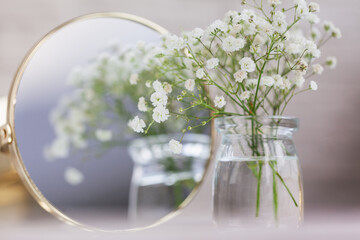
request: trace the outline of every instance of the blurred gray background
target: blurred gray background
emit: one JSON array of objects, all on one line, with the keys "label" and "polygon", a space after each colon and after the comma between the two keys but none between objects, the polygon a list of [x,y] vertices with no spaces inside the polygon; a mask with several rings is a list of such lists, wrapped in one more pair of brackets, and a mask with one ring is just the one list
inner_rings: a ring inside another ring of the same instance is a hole
[{"label": "blurred gray background", "polygon": [[[323,49],[323,56],[338,56],[338,66],[336,70],[325,71],[319,78],[319,91],[298,96],[291,104],[286,114],[298,116],[301,121],[300,130],[297,134],[295,140],[304,175],[305,203],[305,214],[310,214],[314,211],[325,210],[330,213],[344,211],[360,207],[360,159],[358,151],[360,140],[360,85],[359,81],[360,69],[359,65],[360,47],[360,2],[356,0],[316,0],[321,6],[320,17],[325,20],[329,19],[342,29],[343,36],[341,40],[332,40]],[[51,29],[71,18],[88,13],[106,11],[115,11],[132,13],[156,22],[175,34],[185,30],[190,30],[196,27],[204,27],[216,19],[223,17],[224,13],[231,9],[241,10],[240,0],[134,0],[130,1],[118,0],[79,0],[75,1],[65,0],[16,0],[8,1],[0,0],[0,95],[6,95],[13,76],[24,55],[33,45],[38,40]],[[211,176],[208,176],[200,194],[196,200],[199,210],[210,211],[211,191]]]}]

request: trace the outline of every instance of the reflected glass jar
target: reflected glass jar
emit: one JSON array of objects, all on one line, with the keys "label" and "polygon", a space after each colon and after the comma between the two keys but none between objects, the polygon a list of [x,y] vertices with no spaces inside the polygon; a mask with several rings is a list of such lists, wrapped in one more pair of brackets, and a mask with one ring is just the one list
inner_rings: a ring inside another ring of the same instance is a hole
[{"label": "reflected glass jar", "polygon": [[129,152],[134,162],[134,166],[132,180],[130,189],[129,208],[129,217],[133,222],[140,223],[150,222],[159,219],[173,211],[179,207],[189,195],[195,187],[202,179],[204,175],[206,165],[210,155],[210,136],[199,134],[185,134],[182,142],[183,146],[183,150],[181,154],[174,154],[170,151],[169,144],[169,140],[174,139],[181,139],[181,135],[162,135],[145,137],[132,141],[129,146]]},{"label": "reflected glass jar", "polygon": [[218,226],[227,228],[232,227],[238,228],[245,227],[280,227],[284,226],[297,227],[303,220],[303,196],[301,171],[293,140],[293,135],[298,129],[298,119],[290,117],[240,117],[228,117],[216,119],[215,125],[221,136],[221,142],[217,152],[215,171],[213,185],[213,217]]}]

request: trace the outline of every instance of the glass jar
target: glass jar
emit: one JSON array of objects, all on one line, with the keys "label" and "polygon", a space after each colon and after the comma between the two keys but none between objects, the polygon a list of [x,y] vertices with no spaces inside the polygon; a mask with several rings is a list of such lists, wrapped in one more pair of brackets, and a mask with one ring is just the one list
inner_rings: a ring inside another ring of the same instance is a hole
[{"label": "glass jar", "polygon": [[170,151],[169,144],[169,140],[174,139],[181,139],[182,135],[172,135],[162,135],[145,137],[137,139],[131,142],[129,146],[129,152],[134,162],[134,167],[130,190],[129,209],[129,218],[138,224],[145,224],[165,216],[179,207],[189,195],[195,187],[202,179],[204,175],[206,165],[209,159],[210,153],[210,139],[208,135],[196,134],[185,134],[182,140],[183,149],[181,154],[174,154]]},{"label": "glass jar", "polygon": [[218,226],[228,228],[234,227],[238,228],[245,227],[280,227],[284,226],[297,227],[303,220],[303,196],[301,171],[293,140],[293,135],[298,129],[298,118],[276,116],[262,117],[253,117],[239,116],[237,117],[227,117],[216,119],[215,123],[217,131],[221,134],[221,142],[217,152],[215,171],[213,185],[213,217]]}]

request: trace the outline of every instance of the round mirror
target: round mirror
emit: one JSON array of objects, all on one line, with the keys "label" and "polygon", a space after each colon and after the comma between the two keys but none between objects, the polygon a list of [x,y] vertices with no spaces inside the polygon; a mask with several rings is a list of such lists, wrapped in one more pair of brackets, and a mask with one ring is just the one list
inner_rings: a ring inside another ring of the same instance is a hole
[{"label": "round mirror", "polygon": [[175,155],[169,148],[169,139],[180,138],[178,134],[184,126],[182,122],[173,121],[147,129],[146,134],[137,134],[129,128],[135,115],[141,110],[144,118],[150,113],[140,98],[145,92],[151,90],[154,79],[160,78],[165,89],[172,80],[160,75],[151,66],[158,61],[159,47],[166,30],[148,21],[131,15],[111,13],[89,15],[72,20],[55,29],[43,38],[29,53],[20,67],[14,81],[9,99],[9,122],[14,132],[14,137],[11,147],[16,159],[15,164],[28,189],[43,208],[66,222],[89,229],[106,230],[104,231],[136,229],[155,225],[167,219],[190,201],[203,178],[207,168],[210,152],[210,129],[202,129],[195,133],[182,136],[183,152]]}]

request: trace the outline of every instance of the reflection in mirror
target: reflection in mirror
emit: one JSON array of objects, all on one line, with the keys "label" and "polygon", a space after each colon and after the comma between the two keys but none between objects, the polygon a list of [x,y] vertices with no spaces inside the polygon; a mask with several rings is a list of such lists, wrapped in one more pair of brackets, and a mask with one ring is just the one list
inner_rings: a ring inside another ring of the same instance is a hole
[{"label": "reflection in mirror", "polygon": [[[61,28],[49,36],[36,50],[28,62],[21,78],[16,101],[15,116],[15,129],[19,151],[29,175],[41,193],[53,206],[72,219],[81,223],[103,229],[125,229],[146,226],[154,223],[178,209],[202,179],[210,153],[209,129],[199,128],[191,134],[177,135],[186,125],[186,121],[179,117],[165,123],[145,126],[143,120],[148,123],[153,117],[151,100],[142,97],[154,91],[155,79],[161,80],[163,91],[178,91],[180,96],[185,87],[176,85],[173,76],[161,74],[158,68],[161,64],[158,55],[164,53],[160,51],[161,37],[160,32],[143,24],[125,19],[108,17],[98,17],[76,21]],[[183,151],[179,154],[174,154],[169,145],[169,139],[182,139]],[[168,98],[170,115],[172,107],[179,107],[179,102]]]}]

